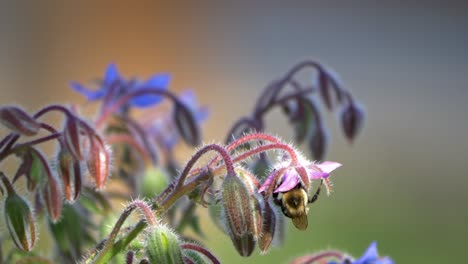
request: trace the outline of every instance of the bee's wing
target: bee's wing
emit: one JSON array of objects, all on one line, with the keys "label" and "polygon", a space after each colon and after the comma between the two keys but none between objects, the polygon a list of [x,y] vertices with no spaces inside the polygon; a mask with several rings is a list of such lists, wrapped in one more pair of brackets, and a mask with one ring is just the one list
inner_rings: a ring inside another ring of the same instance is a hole
[{"label": "bee's wing", "polygon": [[308,221],[307,214],[302,214],[298,216],[292,218],[292,221],[296,228],[298,228],[300,230],[306,230],[308,225]]}]

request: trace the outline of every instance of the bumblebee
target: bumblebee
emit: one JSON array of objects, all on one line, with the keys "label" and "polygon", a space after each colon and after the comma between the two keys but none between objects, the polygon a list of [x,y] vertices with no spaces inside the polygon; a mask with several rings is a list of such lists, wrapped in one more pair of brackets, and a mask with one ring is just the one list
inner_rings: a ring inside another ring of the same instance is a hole
[{"label": "bumblebee", "polygon": [[273,199],[276,205],[280,206],[283,214],[291,219],[295,227],[301,230],[307,229],[308,223],[308,219],[307,215],[308,209],[307,205],[316,201],[320,193],[323,181],[322,180],[316,192],[313,196],[309,198],[307,192],[300,183],[294,188],[286,192],[282,193],[273,193]]}]

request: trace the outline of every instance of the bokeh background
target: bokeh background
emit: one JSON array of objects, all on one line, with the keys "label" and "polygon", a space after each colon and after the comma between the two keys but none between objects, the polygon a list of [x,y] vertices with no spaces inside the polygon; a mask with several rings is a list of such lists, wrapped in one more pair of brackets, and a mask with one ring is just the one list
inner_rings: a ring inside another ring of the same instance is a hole
[{"label": "bokeh background", "polygon": [[[335,191],[331,197],[322,196],[309,213],[310,224],[306,233],[295,230],[290,223],[286,244],[262,257],[256,250],[252,258],[239,258],[230,241],[215,229],[208,218],[202,223],[207,236],[206,244],[226,263],[285,263],[294,256],[326,248],[343,249],[358,257],[371,242],[377,240],[382,254],[391,255],[397,263],[460,263],[467,259],[468,239],[468,176],[466,171],[468,143],[468,33],[468,8],[459,1],[408,1],[404,4],[379,1],[281,1],[284,3],[237,1],[185,1],[168,3],[143,1],[74,1],[0,1],[0,104],[18,103],[33,111],[48,103],[83,103],[84,99],[69,90],[69,80],[89,81],[101,76],[108,62],[115,62],[126,76],[146,77],[155,72],[171,72],[173,77],[171,89],[177,91],[187,88],[195,89],[202,103],[211,107],[211,116],[204,128],[204,140],[221,141],[232,123],[241,115],[248,114],[258,94],[269,81],[280,76],[301,59],[315,59],[337,70],[346,85],[367,110],[366,126],[358,139],[351,147],[343,138],[336,116],[332,114],[327,115],[327,123],[331,130],[331,142],[327,158],[341,162],[345,165],[334,175]],[[279,115],[272,113],[268,130],[289,139],[292,135]]]}]

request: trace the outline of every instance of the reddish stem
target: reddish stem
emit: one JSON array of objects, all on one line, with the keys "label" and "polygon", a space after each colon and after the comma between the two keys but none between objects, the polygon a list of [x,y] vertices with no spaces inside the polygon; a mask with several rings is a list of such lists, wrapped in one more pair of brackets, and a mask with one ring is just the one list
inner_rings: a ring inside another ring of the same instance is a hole
[{"label": "reddish stem", "polygon": [[274,144],[263,145],[249,151],[245,152],[242,154],[234,158],[233,161],[235,163],[248,158],[254,155],[270,150],[276,150],[281,149],[287,151],[291,158],[291,166],[296,166],[298,162],[297,156],[293,149],[289,146],[285,144],[277,143],[276,143]]},{"label": "reddish stem", "polygon": [[187,243],[180,246],[184,249],[192,250],[202,254],[208,258],[213,264],[220,264],[220,261],[210,252],[204,248],[199,246],[195,244],[191,244]]},{"label": "reddish stem", "polygon": [[292,264],[311,264],[318,261],[323,260],[329,260],[329,258],[335,258],[339,260],[343,259],[343,255],[342,253],[338,251],[330,250],[331,251],[327,251],[321,252],[317,254],[307,256],[299,257],[289,263]]},{"label": "reddish stem", "polygon": [[233,163],[231,158],[229,154],[224,147],[220,146],[216,144],[209,144],[211,145],[207,145],[195,153],[195,154],[189,161],[182,172],[175,188],[177,189],[179,187],[183,185],[189,173],[194,165],[198,160],[198,159],[206,153],[210,151],[216,151],[222,158],[227,171],[227,175],[235,175],[235,172]]}]

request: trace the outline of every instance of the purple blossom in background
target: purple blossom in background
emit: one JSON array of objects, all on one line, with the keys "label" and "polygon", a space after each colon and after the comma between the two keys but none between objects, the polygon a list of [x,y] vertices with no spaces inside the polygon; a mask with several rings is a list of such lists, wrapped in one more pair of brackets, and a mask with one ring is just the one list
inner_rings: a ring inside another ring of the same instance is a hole
[{"label": "purple blossom in background", "polygon": [[[70,83],[72,89],[86,97],[88,101],[105,100],[108,98],[113,101],[123,95],[143,89],[166,90],[169,84],[170,78],[170,74],[157,74],[152,76],[144,82],[136,80],[125,80],[119,73],[116,65],[112,63],[108,65],[101,87],[96,90],[92,90],[76,82]],[[161,102],[162,98],[161,96],[153,95],[145,95],[143,96],[136,96],[130,100],[130,104],[136,107],[143,108],[152,106]]]},{"label": "purple blossom in background", "polygon": [[388,257],[379,257],[378,251],[377,248],[377,244],[374,240],[363,255],[357,260],[351,263],[354,264],[392,264],[394,263],[392,259]]}]

